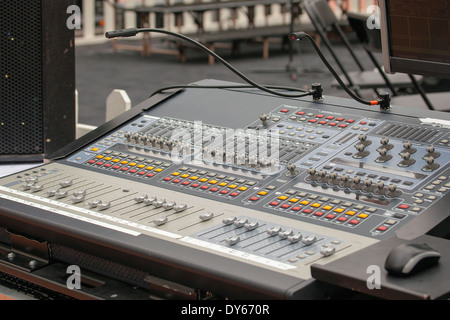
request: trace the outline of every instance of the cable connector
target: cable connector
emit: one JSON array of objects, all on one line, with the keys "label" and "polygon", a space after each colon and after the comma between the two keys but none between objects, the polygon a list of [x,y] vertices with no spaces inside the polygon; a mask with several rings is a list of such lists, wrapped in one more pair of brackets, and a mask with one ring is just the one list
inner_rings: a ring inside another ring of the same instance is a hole
[{"label": "cable connector", "polygon": [[323,91],[322,87],[320,83],[314,83],[311,85],[312,89],[310,91],[313,97],[313,100],[316,101],[320,100],[324,97],[322,95]]},{"label": "cable connector", "polygon": [[128,29],[124,29],[106,32],[105,35],[106,38],[111,39],[119,37],[132,37],[137,35],[139,31],[137,28],[126,28]]},{"label": "cable connector", "polygon": [[390,109],[390,104],[391,100],[390,96],[388,92],[382,92],[379,94],[379,98],[377,100],[381,110],[386,110]]}]

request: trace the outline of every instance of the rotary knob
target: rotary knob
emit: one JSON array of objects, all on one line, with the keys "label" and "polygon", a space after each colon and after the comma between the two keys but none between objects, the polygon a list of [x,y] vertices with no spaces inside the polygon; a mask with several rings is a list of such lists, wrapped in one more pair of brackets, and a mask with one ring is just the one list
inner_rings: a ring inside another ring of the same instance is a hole
[{"label": "rotary knob", "polygon": [[383,148],[387,150],[389,150],[393,148],[393,145],[389,143],[389,139],[385,137],[384,136],[381,140],[380,138],[380,143],[382,147]]},{"label": "rotary knob", "polygon": [[411,154],[407,152],[401,152],[400,155],[402,159],[399,163],[398,166],[402,167],[406,167],[410,166],[415,163],[415,160],[410,158]]},{"label": "rotary knob", "polygon": [[400,153],[405,153],[414,154],[417,150],[417,149],[412,147],[412,143],[410,141],[407,141],[403,142],[403,147],[404,149],[399,153],[402,154]]},{"label": "rotary knob", "polygon": [[392,156],[388,154],[388,151],[389,149],[383,147],[376,150],[378,151],[380,155],[379,157],[375,159],[375,162],[382,163],[389,161],[391,158],[392,160]]},{"label": "rotary knob", "polygon": [[357,151],[358,152],[353,155],[353,158],[357,159],[361,159],[369,155],[370,153],[369,151],[365,150],[367,146],[361,143],[360,143],[355,146],[355,147]]},{"label": "rotary knob", "polygon": [[359,144],[361,144],[365,146],[365,147],[369,146],[372,142],[369,140],[367,140],[367,135],[365,134],[361,134],[358,136]]}]

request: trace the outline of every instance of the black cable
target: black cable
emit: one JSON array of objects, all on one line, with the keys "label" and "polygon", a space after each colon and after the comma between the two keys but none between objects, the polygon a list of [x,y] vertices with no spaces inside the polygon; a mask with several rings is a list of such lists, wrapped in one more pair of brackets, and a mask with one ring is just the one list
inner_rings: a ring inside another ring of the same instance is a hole
[{"label": "black cable", "polygon": [[[250,85],[223,85],[207,86],[192,84],[188,85],[175,85],[161,88],[152,93],[150,97],[168,90],[177,89],[189,88],[206,89],[244,89],[255,88]],[[288,91],[299,91],[304,92],[300,95],[295,96],[297,97],[303,97],[313,95],[313,91],[308,91],[306,92],[302,89],[281,86],[265,85],[263,87],[270,89],[274,89]]]},{"label": "black cable", "polygon": [[314,40],[310,35],[305,32],[294,32],[289,35],[290,40],[299,40],[308,39],[319,56],[322,61],[326,66],[344,90],[355,100],[363,104],[368,105],[380,105],[381,109],[390,109],[390,98],[388,93],[381,93],[377,100],[365,100],[361,98],[348,88],[346,84],[345,84],[331,65],[327,60],[320,49],[317,45]]},{"label": "black cable", "polygon": [[298,91],[302,91],[303,93],[299,95],[291,94],[287,94],[279,92],[272,90],[267,87],[261,85],[252,80],[243,74],[231,65],[221,57],[199,42],[193,39],[181,34],[161,29],[147,28],[130,28],[126,29],[111,31],[105,33],[106,38],[110,39],[120,37],[131,37],[135,36],[139,33],[144,32],[152,32],[165,34],[179,38],[188,42],[200,48],[213,57],[219,61],[239,77],[256,88],[274,95],[291,98],[296,98],[314,94],[313,90],[309,90],[295,89]]}]

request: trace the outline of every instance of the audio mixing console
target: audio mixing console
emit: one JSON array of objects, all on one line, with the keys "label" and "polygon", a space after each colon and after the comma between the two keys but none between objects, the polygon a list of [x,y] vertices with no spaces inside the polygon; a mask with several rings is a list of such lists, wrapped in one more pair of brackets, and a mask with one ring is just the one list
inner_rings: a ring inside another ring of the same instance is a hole
[{"label": "audio mixing console", "polygon": [[[450,177],[450,130],[445,124],[450,116],[436,112],[425,113],[394,107],[386,112],[360,105],[352,100],[328,97],[313,102],[311,98],[291,99],[272,96],[255,90],[194,89],[190,88],[176,93],[156,103],[149,99],[118,120],[108,123],[66,148],[65,155],[33,169],[0,179],[0,240],[7,245],[14,245],[9,233],[16,233],[48,242],[50,259],[77,265],[146,288],[148,277],[156,277],[188,287],[212,292],[222,297],[319,298],[325,289],[311,277],[311,265],[323,265],[362,251],[386,239],[400,237],[404,233],[419,236],[428,232],[448,215],[439,208],[449,203]],[[115,272],[111,266],[126,266],[127,272]],[[431,224],[415,223],[417,217],[426,217]],[[86,262],[93,258],[103,261],[99,266]]]}]

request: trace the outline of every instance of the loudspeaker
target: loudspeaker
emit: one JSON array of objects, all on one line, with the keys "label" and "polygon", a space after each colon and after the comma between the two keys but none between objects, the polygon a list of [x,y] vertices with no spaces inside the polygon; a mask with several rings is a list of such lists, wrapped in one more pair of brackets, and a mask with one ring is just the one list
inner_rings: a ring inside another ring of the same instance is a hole
[{"label": "loudspeaker", "polygon": [[66,11],[75,0],[16,0],[14,1],[0,1],[0,162],[42,161],[47,158],[51,158],[51,154],[75,139],[76,126],[75,119],[75,63],[74,30],[67,27],[67,21],[70,15]]}]

